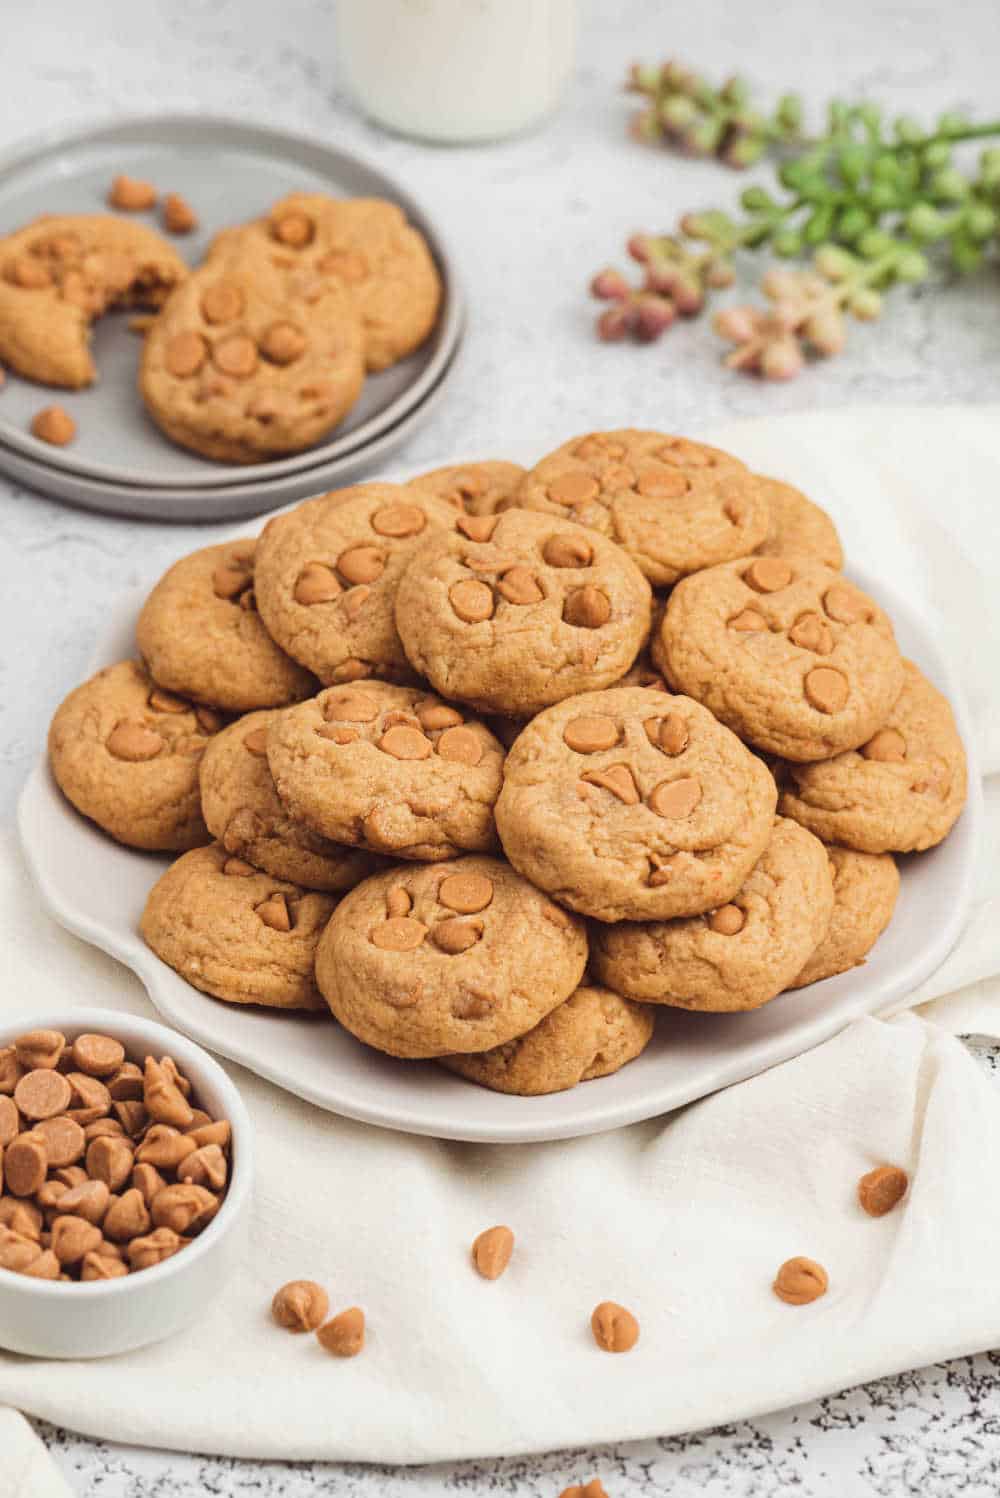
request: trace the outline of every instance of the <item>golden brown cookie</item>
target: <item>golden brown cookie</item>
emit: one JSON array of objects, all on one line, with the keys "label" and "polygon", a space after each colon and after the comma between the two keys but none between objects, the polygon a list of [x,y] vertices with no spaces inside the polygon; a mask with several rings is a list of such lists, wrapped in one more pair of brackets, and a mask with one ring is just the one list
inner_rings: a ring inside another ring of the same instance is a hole
[{"label": "golden brown cookie", "polygon": [[756,551],[756,555],[773,556],[803,555],[811,557],[838,571],[844,566],[844,555],[837,529],[829,515],[797,489],[781,481],[761,475],[756,475],[763,488],[770,517],[767,535]]},{"label": "golden brown cookie", "polygon": [[332,839],[396,857],[425,861],[449,858],[460,852],[489,852],[497,847],[493,810],[503,779],[504,749],[485,726],[420,689],[372,681],[327,689],[315,698],[275,717],[266,746],[277,792],[291,816]]},{"label": "golden brown cookie", "polygon": [[584,984],[528,1033],[484,1053],[441,1057],[441,1064],[469,1080],[497,1092],[526,1096],[544,1095],[566,1090],[584,1082],[613,1074],[642,1053],[654,1033],[655,1012],[652,1007],[634,1004],[609,990]]},{"label": "golden brown cookie", "polygon": [[454,508],[473,516],[492,515],[511,495],[525,474],[525,470],[520,465],[500,460],[487,460],[460,465],[450,465],[415,477],[408,482],[420,492],[429,493],[452,504]]},{"label": "golden brown cookie", "polygon": [[496,807],[497,826],[507,857],[521,873],[569,907],[604,922],[668,918],[711,910],[735,895],[770,839],[777,792],[768,769],[704,708],[687,698],[669,696],[658,690],[632,687],[582,694],[546,710],[527,724],[507,756],[503,789]]},{"label": "golden brown cookie", "polygon": [[280,708],[250,713],[216,735],[202,761],[200,778],[202,809],[208,830],[229,852],[270,873],[307,888],[336,893],[346,891],[375,870],[376,861],[364,853],[323,837],[290,814],[277,795],[267,758],[268,731],[281,715]]},{"label": "golden brown cookie", "polygon": [[401,866],[367,880],[344,897],[322,939],[316,957],[316,979],[336,1018],[362,1041],[392,1055],[415,1058],[488,1050],[530,1030],[578,987],[587,959],[587,940],[583,923],[567,914],[500,860],[475,856],[438,864]]},{"label": "golden brown cookie", "polygon": [[215,709],[196,705],[158,687],[139,662],[126,661],[103,669],[68,695],[53,717],[48,736],[49,761],[56,781],[73,805],[122,844],[149,850],[183,851],[210,841],[201,813],[198,776],[201,754],[225,720]]},{"label": "golden brown cookie", "polygon": [[256,543],[248,538],[199,549],[176,562],[155,586],[143,606],[136,627],[137,642],[153,676],[160,685],[237,713],[301,700],[315,690],[315,679],[272,641],[257,611],[254,579]]},{"label": "golden brown cookie", "polygon": [[777,817],[767,847],[736,895],[710,912],[692,918],[662,922],[627,923],[595,930],[592,956],[593,970],[602,982],[634,1000],[694,1010],[726,1012],[754,1009],[772,999],[791,983],[828,929],[834,904],[833,883],[824,845],[792,821]]},{"label": "golden brown cookie", "polygon": [[372,675],[404,680],[413,678],[394,624],[395,594],[411,553],[435,530],[452,525],[455,511],[445,502],[399,485],[371,483],[321,496],[267,522],[258,546],[255,585],[260,614],[273,637],[291,655],[327,683],[348,682]]},{"label": "golden brown cookie", "polygon": [[514,505],[573,520],[594,528],[624,547],[653,584],[666,586],[693,571],[751,553],[767,534],[768,510],[760,482],[739,460],[717,449],[659,432],[630,429],[577,436],[540,461],[525,477],[510,501]]},{"label": "golden brown cookie", "polygon": [[182,856],[164,873],[151,890],[140,923],[141,934],[154,953],[198,989],[228,1002],[280,1008],[323,1009],[313,974],[316,945],[336,903],[330,895],[309,891],[256,870],[215,843]]},{"label": "golden brown cookie", "polygon": [[783,766],[780,810],[828,841],[869,853],[921,851],[939,843],[950,831],[964,806],[967,790],[967,768],[964,750],[949,703],[912,662],[904,661],[903,689],[871,737],[859,747],[815,764]]},{"label": "golden brown cookie", "polygon": [[89,347],[91,323],[111,307],[159,307],[172,289],[188,275],[187,267],[170,245],[148,226],[108,215],[46,215],[0,240],[0,362],[43,384],[76,389],[91,384],[97,375]]},{"label": "golden brown cookie", "polygon": [[894,859],[888,854],[873,855],[827,845],[834,888],[834,907],[827,931],[789,988],[799,988],[843,972],[863,963],[867,955],[892,918],[901,880]]},{"label": "golden brown cookie", "polygon": [[705,704],[722,721],[755,746],[795,761],[819,760],[864,743],[885,720],[902,687],[903,667],[889,619],[870,597],[830,568],[806,558],[761,557],[727,563],[687,578],[672,591],[661,627],[653,645],[653,656],[670,684]]},{"label": "golden brown cookie", "polygon": [[249,251],[286,275],[292,295],[316,301],[328,286],[344,292],[355,308],[363,325],[367,369],[378,372],[405,357],[425,341],[435,324],[442,294],[441,281],[426,242],[396,204],[380,199],[337,199],[318,194],[293,193],[276,203],[268,214],[250,224],[223,231],[210,246],[209,257]]},{"label": "golden brown cookie", "polygon": [[639,570],[622,549],[587,528],[516,509],[497,516],[460,516],[416,551],[400,584],[396,602],[396,622],[409,662],[445,696],[465,701],[484,711],[516,716],[528,714],[579,691],[611,684],[630,667],[650,628],[651,590]]},{"label": "golden brown cookie", "polygon": [[253,463],[308,447],[334,428],[358,399],[365,374],[361,323],[349,297],[332,285],[309,304],[290,293],[286,277],[268,264],[254,259],[216,256],[197,270],[174,292],[144,340],[139,387],[149,412],[168,438],[207,457],[234,463]]}]

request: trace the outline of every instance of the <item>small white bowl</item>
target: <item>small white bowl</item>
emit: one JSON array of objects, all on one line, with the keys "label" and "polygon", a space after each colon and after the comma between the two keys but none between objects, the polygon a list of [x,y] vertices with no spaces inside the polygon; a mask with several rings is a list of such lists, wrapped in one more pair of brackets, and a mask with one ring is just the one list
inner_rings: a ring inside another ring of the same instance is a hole
[{"label": "small white bowl", "polygon": [[130,1013],[94,1008],[58,1009],[50,1007],[4,1021],[0,1028],[0,1049],[10,1044],[20,1034],[39,1028],[55,1029],[71,1038],[83,1033],[106,1033],[122,1041],[128,1059],[140,1062],[145,1055],[171,1055],[191,1082],[198,1104],[214,1118],[228,1118],[232,1128],[230,1174],[226,1194],[215,1218],[191,1243],[160,1265],[113,1280],[80,1282],[44,1281],[0,1269],[0,1346],[8,1350],[38,1357],[78,1359],[118,1354],[158,1341],[191,1324],[223,1291],[239,1249],[238,1230],[247,1220],[253,1172],[252,1125],[239,1093],[220,1066],[205,1051],[175,1031]]}]

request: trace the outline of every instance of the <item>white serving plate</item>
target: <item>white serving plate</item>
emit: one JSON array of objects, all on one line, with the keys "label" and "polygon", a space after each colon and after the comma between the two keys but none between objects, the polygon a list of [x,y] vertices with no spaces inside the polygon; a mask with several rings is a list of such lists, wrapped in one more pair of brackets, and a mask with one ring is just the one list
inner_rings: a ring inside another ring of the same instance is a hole
[{"label": "white serving plate", "polygon": [[[319,1106],[356,1120],[409,1132],[465,1141],[517,1143],[581,1136],[655,1117],[798,1055],[829,1038],[859,1016],[881,1012],[917,988],[946,958],[965,926],[974,890],[984,804],[972,731],[958,676],[941,653],[931,628],[905,599],[857,569],[848,569],[853,579],[888,609],[904,654],[912,656],[953,705],[969,759],[969,801],[951,836],[934,851],[900,858],[902,884],[894,919],[863,967],[780,997],[752,1013],[723,1016],[662,1009],[653,1041],[639,1059],[613,1076],[542,1098],[521,1098],[491,1093],[432,1064],[396,1061],[367,1048],[329,1019],[234,1006],[201,994],[164,964],[142,942],[137,926],[149,889],[170,860],[120,847],[75,811],[61,795],[45,763],[38,764],[27,781],[19,806],[19,828],[25,855],[45,906],[61,925],[126,964],[139,976],[159,1013],[187,1036]],[[134,623],[146,590],[130,592],[111,611],[90,669],[134,655]]]}]

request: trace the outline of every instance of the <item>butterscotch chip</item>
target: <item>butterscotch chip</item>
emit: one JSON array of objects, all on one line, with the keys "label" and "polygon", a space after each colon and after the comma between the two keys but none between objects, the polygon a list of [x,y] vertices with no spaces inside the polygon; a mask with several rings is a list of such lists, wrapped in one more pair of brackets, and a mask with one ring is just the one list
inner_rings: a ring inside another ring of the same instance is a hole
[{"label": "butterscotch chip", "polygon": [[104,1136],[93,1140],[87,1149],[86,1162],[87,1171],[91,1179],[104,1182],[111,1192],[117,1192],[131,1176],[134,1162],[134,1154],[131,1144],[123,1137]]},{"label": "butterscotch chip", "polygon": [[102,1241],[102,1232],[100,1228],[80,1217],[67,1215],[57,1216],[52,1225],[52,1235],[51,1250],[62,1266],[78,1263],[88,1253],[95,1251]]},{"label": "butterscotch chip", "polygon": [[61,406],[50,406],[41,410],[34,415],[31,422],[31,431],[33,435],[51,445],[64,446],[71,442],[76,434],[77,429],[75,419]]},{"label": "butterscotch chip", "polygon": [[11,1097],[7,1096],[0,1096],[0,1150],[7,1146],[18,1133],[20,1128],[20,1119],[17,1108]]},{"label": "butterscotch chip", "polygon": [[25,255],[15,260],[8,269],[7,278],[11,283],[25,289],[39,290],[53,284],[52,274],[43,263]]},{"label": "butterscotch chip", "polygon": [[20,1077],[25,1069],[19,1064],[13,1045],[0,1049],[0,1095],[11,1096]]},{"label": "butterscotch chip", "polygon": [[453,610],[457,617],[467,623],[482,622],[492,617],[494,609],[494,602],[492,590],[487,584],[469,578],[453,584],[449,591],[449,599]]},{"label": "butterscotch chip", "polygon": [[329,1310],[328,1293],[316,1282],[305,1280],[288,1282],[276,1292],[271,1303],[272,1316],[279,1326],[295,1333],[315,1331],[324,1322]]},{"label": "butterscotch chip", "polygon": [[175,1169],[179,1163],[198,1147],[194,1139],[167,1125],[157,1124],[151,1126],[137,1147],[136,1158],[138,1162],[165,1169]]},{"label": "butterscotch chip", "polygon": [[895,729],[880,729],[861,749],[861,753],[865,759],[886,763],[902,763],[906,758],[906,741],[902,733]]},{"label": "butterscotch chip", "polygon": [[[103,1220],[103,1233],[106,1238],[119,1243],[127,1242],[147,1232],[151,1223],[150,1213],[139,1190],[133,1186],[111,1201]],[[154,1198],[153,1207],[168,1191],[179,1189],[167,1187]],[[172,1222],[157,1225],[173,1226]],[[186,1190],[193,1190],[198,1188],[182,1188]]]},{"label": "butterscotch chip", "polygon": [[779,591],[790,585],[794,577],[793,567],[782,558],[767,557],[754,560],[743,574],[744,581],[758,593],[771,593]]},{"label": "butterscotch chip", "polygon": [[371,522],[373,530],[380,535],[397,538],[413,536],[423,531],[427,525],[427,517],[424,511],[416,505],[406,504],[394,504],[375,511]]},{"label": "butterscotch chip", "polygon": [[363,1348],[365,1337],[365,1319],[363,1311],[357,1307],[352,1307],[340,1313],[316,1331],[316,1337],[325,1350],[338,1357],[353,1357],[359,1354]]},{"label": "butterscotch chip", "polygon": [[263,924],[275,931],[285,933],[290,932],[293,927],[292,916],[285,897],[281,892],[272,895],[256,907],[256,913]]},{"label": "butterscotch chip", "polygon": [[[607,790],[626,806],[633,806],[639,804],[640,796],[633,774],[626,765],[613,765],[605,769],[586,771],[581,777],[582,782]],[[653,797],[649,803],[656,809]]]},{"label": "butterscotch chip", "polygon": [[[143,1081],[143,1072],[134,1062],[125,1061],[106,1083],[110,1098],[114,1101],[138,1100],[142,1097]],[[91,1069],[86,1066],[81,1066],[80,1070],[87,1072]]]},{"label": "butterscotch chip", "polygon": [[212,1191],[221,1191],[226,1183],[228,1171],[227,1162],[220,1146],[214,1143],[202,1145],[184,1160],[177,1169],[178,1181],[200,1185]]},{"label": "butterscotch chip", "polygon": [[569,721],[563,731],[563,739],[568,747],[578,753],[589,754],[612,748],[618,743],[618,727],[614,719],[601,715],[580,716]]},{"label": "butterscotch chip", "polygon": [[121,1124],[124,1133],[136,1139],[143,1134],[149,1123],[148,1113],[143,1103],[136,1100],[123,1101],[112,1105],[117,1118]]},{"label": "butterscotch chip", "polygon": [[312,220],[305,212],[287,211],[273,215],[271,221],[271,231],[274,238],[284,245],[297,249],[302,248],[312,242],[315,232],[315,226]]},{"label": "butterscotch chip", "polygon": [[4,1149],[2,1162],[7,1191],[17,1197],[28,1197],[37,1192],[46,1179],[47,1167],[47,1156],[43,1141],[30,1133],[22,1133]]},{"label": "butterscotch chip", "polygon": [[832,714],[839,712],[845,707],[850,695],[850,687],[848,681],[840,671],[826,667],[817,667],[807,673],[804,679],[804,688],[805,696],[812,706],[823,713]]},{"label": "butterscotch chip", "polygon": [[430,472],[410,481],[409,486],[423,493],[430,493],[450,503],[461,513],[456,523],[464,534],[475,540],[488,540],[497,512],[512,494],[525,471],[519,465],[499,460],[488,460],[464,465],[453,465]]},{"label": "butterscotch chip", "polygon": [[99,1179],[92,1179],[73,1186],[64,1186],[57,1202],[60,1213],[82,1219],[92,1224],[98,1224],[102,1222],[110,1204],[111,1196],[110,1189],[106,1181]]},{"label": "butterscotch chip", "polygon": [[593,561],[593,547],[581,536],[561,533],[550,537],[544,544],[542,553],[545,561],[549,566],[560,568],[584,569],[590,567]]},{"label": "butterscotch chip", "polygon": [[433,928],[431,935],[436,945],[443,951],[454,955],[466,951],[481,939],[483,932],[482,923],[475,920],[464,919],[459,917],[451,917],[437,923]]},{"label": "butterscotch chip", "polygon": [[307,606],[328,602],[340,595],[343,590],[334,570],[322,563],[310,562],[301,572],[295,584],[294,597],[297,603]]},{"label": "butterscotch chip", "polygon": [[163,356],[166,369],[173,376],[180,379],[190,378],[202,368],[208,355],[208,346],[201,335],[192,331],[182,331],[172,337],[165,347]]},{"label": "butterscotch chip", "polygon": [[111,1280],[129,1274],[128,1266],[120,1259],[103,1252],[90,1252],[84,1255],[80,1268],[80,1279],[85,1282]]},{"label": "butterscotch chip", "polygon": [[831,619],[844,624],[863,623],[871,622],[874,612],[874,606],[864,594],[849,585],[841,583],[829,588],[823,598],[823,605],[826,612]]},{"label": "butterscotch chip", "polygon": [[902,1200],[908,1188],[909,1180],[907,1173],[898,1166],[880,1166],[865,1174],[858,1183],[858,1197],[860,1205],[867,1214],[874,1217],[880,1217],[887,1214]]},{"label": "butterscotch chip", "polygon": [[470,539],[479,542],[487,542],[491,539],[497,523],[497,515],[462,515],[456,521],[456,528],[464,535]]},{"label": "butterscotch chip", "polygon": [[596,497],[600,491],[600,487],[596,479],[584,471],[576,471],[570,470],[555,476],[547,485],[546,492],[549,499],[555,504],[571,507],[584,503]]},{"label": "butterscotch chip", "polygon": [[514,1249],[514,1235],[509,1227],[501,1225],[486,1230],[478,1235],[472,1244],[472,1260],[477,1272],[485,1279],[494,1280],[500,1277],[508,1266]]},{"label": "butterscotch chip", "polygon": [[780,1266],[772,1287],[778,1298],[791,1305],[802,1305],[812,1302],[826,1293],[828,1286],[828,1276],[826,1270],[816,1262],[806,1257],[795,1257],[786,1261]]},{"label": "butterscotch chip", "polygon": [[816,654],[826,655],[833,650],[833,636],[831,631],[817,613],[806,613],[799,618],[789,631],[788,636],[791,642]]},{"label": "butterscotch chip", "polygon": [[176,193],[168,193],[163,200],[162,210],[164,227],[172,234],[187,234],[198,228],[198,218],[191,206],[184,197]]},{"label": "butterscotch chip", "polygon": [[301,357],[307,346],[307,339],[301,329],[289,322],[275,322],[268,327],[261,336],[260,350],[264,357],[279,365],[288,365]]},{"label": "butterscotch chip", "polygon": [[422,760],[430,757],[434,751],[431,742],[421,730],[402,726],[394,726],[389,728],[379,741],[379,749],[401,760]]},{"label": "butterscotch chip", "polygon": [[155,206],[158,194],[156,189],[151,183],[121,174],[113,179],[108,195],[109,206],[122,211],[145,211]]},{"label": "butterscotch chip", "polygon": [[88,1112],[93,1114],[93,1118],[78,1119],[84,1126],[111,1111],[112,1101],[109,1090],[101,1080],[81,1072],[71,1072],[66,1075],[66,1080],[71,1090],[71,1104],[74,1112]]},{"label": "butterscotch chip", "polygon": [[128,1244],[127,1249],[129,1264],[134,1272],[153,1267],[176,1254],[184,1245],[186,1240],[179,1234],[170,1228],[158,1227],[153,1232],[133,1238]]},{"label": "butterscotch chip", "polygon": [[634,1315],[627,1309],[613,1302],[602,1302],[594,1309],[591,1319],[591,1327],[594,1339],[601,1350],[614,1353],[627,1352],[634,1347],[639,1337],[639,1325]]},{"label": "butterscotch chip", "polygon": [[24,1237],[3,1227],[0,1231],[0,1268],[16,1272],[23,1273],[32,1262],[36,1260],[42,1251],[39,1244],[33,1239]]},{"label": "butterscotch chip", "polygon": [[438,899],[440,903],[450,909],[463,914],[477,913],[487,908],[493,899],[494,891],[494,881],[486,875],[475,873],[452,874],[442,880],[438,888]]},{"label": "butterscotch chip", "polygon": [[65,1111],[69,1107],[72,1096],[72,1089],[68,1080],[63,1074],[51,1069],[36,1069],[23,1076],[15,1087],[14,1101],[23,1117],[32,1121],[47,1119]]},{"label": "butterscotch chip", "polygon": [[125,1059],[124,1047],[112,1037],[93,1034],[85,1034],[76,1038],[72,1046],[72,1055],[75,1066],[78,1070],[92,1076],[103,1078],[120,1073]]},{"label": "butterscotch chip", "polygon": [[98,1137],[123,1137],[125,1132],[120,1122],[116,1119],[108,1117],[103,1117],[83,1126],[84,1139],[88,1144]]},{"label": "butterscotch chip", "polygon": [[36,1030],[17,1037],[14,1043],[14,1052],[20,1066],[28,1070],[43,1069],[54,1069],[62,1056],[66,1043],[65,1036],[58,1031],[50,1030]]},{"label": "butterscotch chip", "polygon": [[388,951],[411,951],[420,946],[426,935],[427,928],[418,921],[405,917],[390,916],[372,930],[370,939],[375,946]]},{"label": "butterscotch chip", "polygon": [[690,816],[698,805],[702,797],[702,788],[698,780],[692,777],[685,777],[678,780],[661,782],[654,788],[649,797],[649,806],[657,815],[667,818],[682,819]]},{"label": "butterscotch chip", "polygon": [[540,602],[545,596],[531,569],[521,566],[512,567],[503,575],[498,584],[498,591],[508,602],[521,606],[529,605]]},{"label": "butterscotch chip", "polygon": [[442,759],[474,768],[482,762],[485,751],[485,747],[481,739],[474,730],[468,727],[449,728],[441,734],[436,746],[437,753]]},{"label": "butterscotch chip", "polygon": [[565,600],[562,617],[567,624],[575,627],[591,629],[599,629],[608,623],[611,616],[611,604],[605,592],[587,585],[568,594]]},{"label": "butterscotch chip", "polygon": [[244,293],[238,285],[222,280],[207,287],[201,296],[200,305],[202,313],[207,322],[217,325],[234,321],[242,314],[245,304]]},{"label": "butterscotch chip", "polygon": [[574,1484],[564,1489],[558,1498],[608,1498],[608,1494],[599,1479],[595,1478],[584,1484]]},{"label": "butterscotch chip", "polygon": [[[0,1196],[0,1227],[6,1228],[20,1236],[39,1239],[43,1226],[42,1213],[33,1201],[16,1199],[12,1196]],[[39,1190],[44,1190],[44,1184]]]},{"label": "butterscotch chip", "polygon": [[147,1112],[152,1121],[183,1129],[193,1122],[193,1112],[182,1091],[171,1077],[165,1065],[157,1062],[153,1057],[147,1056],[145,1062],[143,1100]]},{"label": "butterscotch chip", "polygon": [[[204,1228],[218,1209],[218,1199],[212,1192],[197,1184],[178,1183],[166,1187],[153,1198],[149,1213],[155,1226],[170,1228],[182,1235],[196,1234]],[[138,1190],[127,1194],[133,1195],[141,1202]]]},{"label": "butterscotch chip", "polygon": [[713,931],[725,935],[735,935],[743,929],[745,922],[744,912],[736,904],[727,904],[712,912],[708,918],[708,924]]},{"label": "butterscotch chip", "polygon": [[737,631],[745,633],[766,631],[769,627],[765,618],[759,613],[752,609],[744,609],[728,620],[728,627]]},{"label": "butterscotch chip", "polygon": [[61,1266],[54,1253],[49,1249],[42,1252],[19,1272],[33,1278],[48,1280],[55,1280],[59,1278],[61,1273]]},{"label": "butterscotch chip", "polygon": [[212,350],[212,358],[215,365],[222,373],[235,378],[245,379],[250,377],[256,370],[258,362],[258,349],[253,339],[243,334],[234,334],[217,343]]},{"label": "butterscotch chip", "polygon": [[83,1129],[75,1121],[64,1116],[54,1116],[37,1123],[33,1131],[44,1143],[49,1169],[75,1164],[84,1154],[86,1143]]}]

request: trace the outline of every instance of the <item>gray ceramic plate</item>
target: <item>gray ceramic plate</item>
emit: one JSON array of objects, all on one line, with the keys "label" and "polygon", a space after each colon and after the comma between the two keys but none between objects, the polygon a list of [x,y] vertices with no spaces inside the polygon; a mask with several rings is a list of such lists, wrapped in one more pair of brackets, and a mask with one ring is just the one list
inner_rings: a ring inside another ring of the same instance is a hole
[{"label": "gray ceramic plate", "polygon": [[[322,466],[326,473],[313,486],[320,490],[337,476],[329,466],[358,451],[421,406],[450,365],[462,331],[462,303],[451,262],[438,231],[408,193],[380,171],[349,154],[297,136],[220,119],[181,116],[120,121],[38,141],[0,157],[0,233],[6,233],[44,212],[102,212],[109,182],[118,171],[151,180],[164,190],[182,191],[200,216],[198,232],[172,241],[191,264],[199,260],[209,239],[220,227],[252,218],[289,190],[304,189],[346,196],[380,196],[396,200],[430,243],[442,276],[445,296],[437,326],[429,341],[407,360],[367,380],[361,399],[332,437],[299,454],[249,468],[205,460],[170,443],[147,416],[135,385],[141,340],[127,330],[127,315],[111,315],[98,322],[93,343],[100,381],[88,391],[57,393],[11,375],[0,399],[0,468],[10,471],[9,456],[16,452],[53,472],[46,491],[74,497],[56,486],[57,473],[136,489],[134,514],[167,519],[150,492],[172,490],[189,499],[183,518],[196,518],[204,492],[230,487],[259,494],[269,481]],[[66,450],[49,448],[29,434],[31,415],[56,399],[76,418],[80,435]],[[268,502],[273,505],[293,495],[283,488]],[[136,218],[158,227],[156,212]],[[235,506],[217,514],[246,513]]]}]

